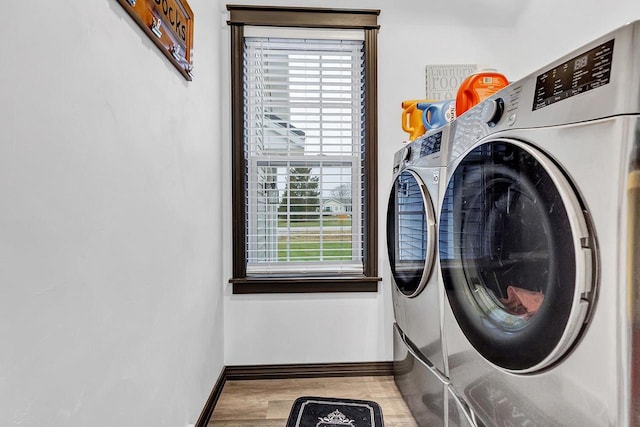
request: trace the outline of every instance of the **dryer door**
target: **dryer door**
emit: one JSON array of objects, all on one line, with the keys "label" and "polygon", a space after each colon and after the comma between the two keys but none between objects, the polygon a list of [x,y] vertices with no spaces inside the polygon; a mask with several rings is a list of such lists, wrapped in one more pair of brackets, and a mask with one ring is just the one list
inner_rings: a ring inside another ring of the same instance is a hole
[{"label": "dryer door", "polygon": [[538,371],[555,363],[568,351],[583,330],[594,293],[595,240],[590,236],[583,209],[573,189],[559,168],[540,151],[520,141],[504,139],[495,139],[478,146],[463,157],[450,175],[441,213],[439,233],[440,261],[446,293],[452,310],[460,327],[469,341],[487,361],[507,371],[521,373]]},{"label": "dryer door", "polygon": [[396,177],[390,195],[387,214],[387,248],[395,285],[405,296],[412,297],[418,295],[424,287],[431,273],[435,259],[435,216],[432,201],[424,183],[414,171],[406,169]]}]

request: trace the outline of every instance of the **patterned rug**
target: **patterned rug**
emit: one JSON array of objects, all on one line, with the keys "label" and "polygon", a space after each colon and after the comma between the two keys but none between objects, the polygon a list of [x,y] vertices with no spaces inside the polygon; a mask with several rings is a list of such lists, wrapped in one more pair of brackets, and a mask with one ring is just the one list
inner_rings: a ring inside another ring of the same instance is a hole
[{"label": "patterned rug", "polygon": [[372,401],[307,396],[298,398],[294,403],[287,422],[286,427],[343,427],[347,426],[356,427],[384,427],[381,408],[377,403]]}]

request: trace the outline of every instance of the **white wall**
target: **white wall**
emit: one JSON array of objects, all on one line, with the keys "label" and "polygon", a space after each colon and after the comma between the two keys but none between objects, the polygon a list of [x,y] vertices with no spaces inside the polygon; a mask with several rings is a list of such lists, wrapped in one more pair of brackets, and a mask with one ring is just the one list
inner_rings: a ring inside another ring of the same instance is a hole
[{"label": "white wall", "polygon": [[604,2],[597,0],[566,0],[562,1],[552,0],[539,0],[528,2],[519,17],[515,35],[517,42],[517,54],[512,59],[513,64],[512,69],[514,78],[520,78],[542,67],[586,43],[631,21],[640,19],[640,3],[636,0],[615,0]]},{"label": "white wall", "polygon": [[[501,17],[517,15],[518,9],[496,7],[502,2],[488,1],[469,8],[466,1],[440,2],[437,10],[427,6],[435,3],[416,0],[389,3],[382,0],[326,1],[303,2],[305,6],[381,9],[379,44],[379,273],[383,278],[378,293],[366,294],[231,295],[231,285],[225,284],[225,361],[226,365],[387,361],[392,359],[392,331],[393,317],[390,288],[390,275],[386,252],[385,223],[386,203],[390,186],[393,153],[400,148],[405,137],[400,121],[402,100],[425,97],[424,70],[427,64],[488,62],[500,68],[507,64],[499,59],[505,56],[494,46],[509,33],[510,26],[495,27],[487,24],[496,8]],[[231,172],[228,167],[225,171],[225,204],[230,205]],[[231,278],[231,258],[228,254],[225,259],[226,276]],[[233,4],[274,4],[270,3],[239,0]],[[225,235],[225,242],[231,247],[231,236],[229,230]],[[284,5],[300,5],[300,1],[277,2]],[[231,224],[229,208],[224,223]],[[228,30],[225,51],[228,56]],[[229,150],[225,155],[230,163]]]},{"label": "white wall", "polygon": [[195,15],[195,81],[186,82],[115,0],[70,0],[62,1],[3,2],[3,16],[8,17],[0,29],[4,41],[0,63],[0,361],[0,426],[182,426],[195,421],[223,365],[221,225],[220,58],[216,53],[221,35],[217,1],[189,0]]},{"label": "white wall", "polygon": [[[305,6],[381,9],[379,44],[379,267],[383,279],[378,294],[268,295],[231,295],[231,285],[225,284],[225,361],[226,365],[321,362],[382,361],[392,360],[391,326],[393,321],[390,291],[390,273],[386,254],[385,223],[386,202],[390,186],[393,154],[407,137],[400,127],[401,103],[404,99],[422,98],[425,92],[424,69],[427,64],[475,63],[492,66],[512,80],[518,79],[584,43],[626,22],[640,17],[640,3],[635,0],[618,0],[612,3],[574,0],[557,1],[453,0],[446,2],[428,2],[421,0],[402,0],[391,3],[380,0],[324,1],[303,2]],[[230,204],[230,170],[228,166],[225,170],[225,204]],[[226,278],[231,276],[231,256],[227,254],[224,261]],[[234,4],[275,4],[262,1],[235,0]],[[228,28],[222,48],[228,56]],[[281,5],[301,5],[301,1],[281,1]],[[225,235],[225,246],[231,246],[230,230]],[[225,223],[230,225],[230,210],[226,209]],[[228,118],[224,118],[225,131],[228,136]],[[230,154],[227,148],[225,155],[229,163]]]}]

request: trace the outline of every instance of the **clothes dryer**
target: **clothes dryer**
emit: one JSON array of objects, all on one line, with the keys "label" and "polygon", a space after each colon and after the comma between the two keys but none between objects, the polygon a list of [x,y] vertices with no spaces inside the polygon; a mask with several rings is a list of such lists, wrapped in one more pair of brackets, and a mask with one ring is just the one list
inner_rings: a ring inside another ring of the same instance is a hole
[{"label": "clothes dryer", "polygon": [[442,341],[441,320],[444,295],[440,280],[439,263],[437,255],[437,225],[443,188],[441,178],[444,174],[449,126],[429,132],[404,147],[394,156],[394,178],[389,200],[387,215],[387,245],[392,274],[393,288],[392,294],[396,324],[394,328],[394,353],[396,382],[415,418],[420,424],[437,425],[437,419],[442,425],[445,419],[444,396],[446,378]]},{"label": "clothes dryer", "polygon": [[635,21],[571,53],[506,88],[459,117],[452,126],[452,144],[439,230],[439,254],[446,297],[444,324],[447,365],[451,387],[468,405],[472,418],[485,425],[528,425],[623,426],[640,425],[638,396],[640,377],[636,361],[640,359],[640,279],[639,228],[640,124],[640,23]]},{"label": "clothes dryer", "polygon": [[462,400],[470,420],[489,426],[517,425],[620,426],[640,425],[638,397],[639,373],[634,361],[640,360],[640,331],[639,234],[640,118],[640,23],[634,22],[608,34],[516,82],[462,115],[452,125],[450,155],[439,228],[439,255],[446,298],[444,310],[445,351],[451,391]]}]

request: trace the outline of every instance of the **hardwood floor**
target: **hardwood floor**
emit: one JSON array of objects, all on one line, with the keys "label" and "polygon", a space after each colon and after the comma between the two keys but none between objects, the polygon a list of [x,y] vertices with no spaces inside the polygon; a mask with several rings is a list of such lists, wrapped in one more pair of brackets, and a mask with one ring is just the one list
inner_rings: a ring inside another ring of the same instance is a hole
[{"label": "hardwood floor", "polygon": [[377,402],[382,408],[385,427],[418,427],[401,396],[391,376],[367,376],[365,377],[341,377],[264,380],[239,380],[226,382],[208,426],[223,427],[284,427],[293,403],[296,398],[303,396],[333,397],[370,400]]}]

